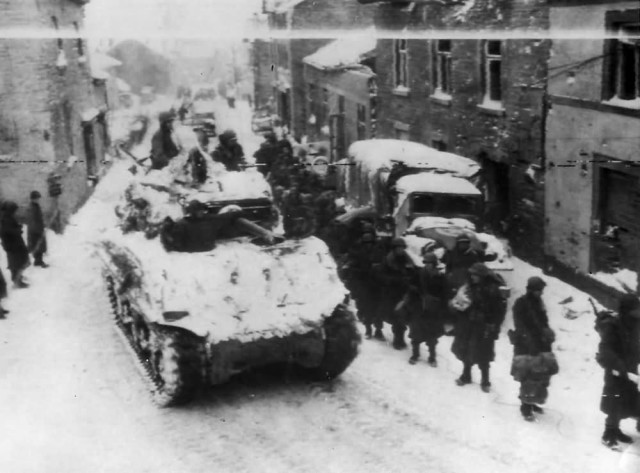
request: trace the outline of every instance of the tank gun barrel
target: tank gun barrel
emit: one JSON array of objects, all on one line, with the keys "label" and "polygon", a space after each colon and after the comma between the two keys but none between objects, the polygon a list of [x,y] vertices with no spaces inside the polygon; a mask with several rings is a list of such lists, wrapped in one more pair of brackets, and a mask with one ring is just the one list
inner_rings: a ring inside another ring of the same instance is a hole
[{"label": "tank gun barrel", "polygon": [[279,236],[268,230],[242,217],[238,217],[235,219],[235,223],[244,230],[252,234],[265,240],[268,244],[272,245],[284,241],[283,237]]}]

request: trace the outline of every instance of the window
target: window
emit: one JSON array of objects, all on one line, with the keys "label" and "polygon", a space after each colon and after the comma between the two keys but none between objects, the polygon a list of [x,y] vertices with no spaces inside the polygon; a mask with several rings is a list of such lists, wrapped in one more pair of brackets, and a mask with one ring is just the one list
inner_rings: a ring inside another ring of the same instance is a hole
[{"label": "window", "polygon": [[395,87],[400,88],[408,88],[408,41],[405,39],[396,39],[394,42],[394,79]]},{"label": "window", "polygon": [[329,93],[328,89],[324,88],[322,90],[322,126],[324,126],[328,125],[330,112],[329,103]]},{"label": "window", "polygon": [[502,43],[501,41],[492,40],[484,42],[483,81],[484,95],[483,99],[485,104],[493,102],[502,102],[501,73],[501,65],[502,59],[501,55]]},{"label": "window", "polygon": [[451,92],[451,72],[452,68],[451,53],[451,40],[437,40],[433,53],[433,80],[435,92],[438,92],[449,95]]},{"label": "window", "polygon": [[82,38],[80,37],[80,33],[79,26],[77,22],[73,22],[74,27],[75,31],[78,36],[76,40],[76,44],[77,50],[79,56],[82,57],[84,56],[84,47]]},{"label": "window", "polygon": [[[58,20],[56,16],[52,16],[51,18],[53,26],[57,33],[58,30],[59,32],[59,25]],[[57,38],[57,45],[59,50],[63,50],[63,42],[62,38]]]},{"label": "window", "polygon": [[338,95],[338,113],[342,115],[345,113],[345,97],[341,95]]},{"label": "window", "polygon": [[367,124],[366,117],[366,106],[359,104],[357,106],[357,140],[361,140],[366,139]]},{"label": "window", "polygon": [[617,25],[616,32],[618,37],[610,42],[610,56],[609,93],[609,98],[616,98],[620,100],[629,101],[640,100],[640,41],[638,38],[640,35],[640,23],[630,24]]}]

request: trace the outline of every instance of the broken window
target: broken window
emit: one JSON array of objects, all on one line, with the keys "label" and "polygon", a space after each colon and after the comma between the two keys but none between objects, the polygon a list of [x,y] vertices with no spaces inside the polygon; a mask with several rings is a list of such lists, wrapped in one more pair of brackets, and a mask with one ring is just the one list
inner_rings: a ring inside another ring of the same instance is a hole
[{"label": "broken window", "polygon": [[408,41],[405,39],[396,39],[394,42],[394,72],[395,70],[394,79],[395,87],[408,88]]},{"label": "broken window", "polygon": [[435,90],[442,93],[447,94],[451,94],[451,73],[452,69],[451,48],[451,40],[438,40],[435,45],[435,49],[433,53],[433,78]]}]

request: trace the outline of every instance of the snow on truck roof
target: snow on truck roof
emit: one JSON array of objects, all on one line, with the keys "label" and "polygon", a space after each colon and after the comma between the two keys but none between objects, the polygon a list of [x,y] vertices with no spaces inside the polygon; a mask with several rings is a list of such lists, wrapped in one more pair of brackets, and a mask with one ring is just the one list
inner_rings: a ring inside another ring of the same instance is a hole
[{"label": "snow on truck roof", "polygon": [[371,170],[383,167],[391,167],[394,161],[399,161],[411,167],[428,168],[438,169],[465,178],[470,178],[480,171],[480,165],[471,159],[451,153],[443,152],[420,143],[408,141],[391,139],[372,139],[359,141],[350,145],[348,154],[350,158],[361,163]]},{"label": "snow on truck roof", "polygon": [[482,195],[479,189],[466,179],[444,174],[419,173],[401,177],[395,184],[397,191],[402,194],[409,194],[417,192],[432,193],[441,193],[461,195]]}]

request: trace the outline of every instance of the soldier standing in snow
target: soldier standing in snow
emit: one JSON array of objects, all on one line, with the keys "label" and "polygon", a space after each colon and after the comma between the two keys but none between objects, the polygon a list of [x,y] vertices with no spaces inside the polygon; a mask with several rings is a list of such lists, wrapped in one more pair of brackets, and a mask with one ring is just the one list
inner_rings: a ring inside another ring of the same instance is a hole
[{"label": "soldier standing in snow", "polygon": [[223,163],[228,171],[241,171],[242,167],[245,163],[244,156],[244,152],[242,146],[238,143],[237,134],[232,130],[228,129],[218,136],[220,142],[212,154],[213,161]]},{"label": "soldier standing in snow", "polygon": [[151,143],[151,160],[152,164],[151,168],[157,170],[162,169],[168,165],[171,159],[179,154],[181,148],[174,134],[174,127],[175,113],[170,112],[161,112],[159,115],[160,129],[153,135]]},{"label": "soldier standing in snow", "polygon": [[5,201],[2,207],[2,216],[0,220],[0,239],[8,259],[8,266],[15,286],[21,288],[28,287],[22,276],[23,271],[30,265],[29,252],[22,236],[22,228],[15,216],[18,206],[14,201]]},{"label": "soldier standing in snow", "polygon": [[[543,353],[550,353],[552,344],[556,336],[549,326],[548,318],[542,297],[542,293],[546,284],[540,277],[535,276],[528,279],[526,293],[515,301],[513,308],[514,331],[509,333],[514,347],[514,358],[520,356],[538,356]],[[520,409],[524,419],[530,421],[534,420],[533,413],[543,413],[543,409],[537,405],[542,404],[547,400],[550,374],[541,371],[535,372],[528,368],[521,377],[512,372],[521,384],[519,397],[522,403]]]},{"label": "soldier standing in snow", "polygon": [[392,330],[394,337],[392,346],[396,349],[402,349],[407,347],[404,337],[406,330],[406,324],[402,317],[403,311],[395,310],[408,290],[415,276],[416,267],[406,251],[407,245],[403,238],[395,238],[391,244],[391,251],[387,254],[382,263],[378,265],[375,272],[381,297],[378,306],[379,318],[386,321],[392,325]]},{"label": "soldier standing in snow", "polygon": [[[619,424],[622,419],[640,416],[640,398],[637,382],[630,378],[637,378],[638,368],[640,361],[640,302],[635,295],[628,294],[623,296],[620,302],[618,318],[607,312],[599,314],[596,327],[601,337],[598,350],[597,361],[605,370],[603,392],[600,405],[601,411],[607,415],[605,422],[605,429],[602,439],[603,445],[614,449],[618,447],[618,442],[631,443],[632,439],[620,430]],[[640,421],[636,427],[640,432]]]},{"label": "soldier standing in snow", "polygon": [[[491,384],[489,376],[490,362],[494,360],[495,356],[494,346],[506,314],[506,301],[501,292],[500,287],[503,283],[500,277],[482,263],[475,263],[468,269],[468,283],[459,289],[458,293],[452,302],[453,307],[459,312],[452,349],[457,358],[464,363],[463,374],[455,381],[460,387],[471,383],[471,367],[477,363],[481,371],[481,387],[484,392],[489,392]],[[459,303],[458,299],[467,300]]]},{"label": "soldier standing in snow", "polygon": [[415,364],[420,356],[420,344],[425,342],[429,350],[428,364],[433,367],[437,366],[436,355],[436,347],[439,337],[444,334],[443,317],[447,309],[447,301],[448,291],[445,276],[438,271],[438,260],[435,254],[426,251],[423,255],[424,268],[418,269],[417,287],[412,288],[411,295],[412,302],[408,304],[410,337],[412,344],[412,354],[409,360],[410,364]]},{"label": "soldier standing in snow", "polygon": [[[380,318],[377,308],[378,302],[378,289],[375,283],[373,271],[374,266],[381,258],[380,249],[374,233],[365,233],[351,250],[348,255],[346,264],[340,269],[344,270],[346,283],[355,300],[358,312],[358,316],[365,326],[365,336],[368,340],[373,337],[379,340],[385,340],[382,330],[383,322]],[[375,328],[375,333],[371,330]]]},{"label": "soldier standing in snow", "polygon": [[27,239],[29,250],[34,255],[34,265],[44,268],[49,267],[43,260],[43,256],[47,250],[47,245],[43,215],[39,202],[41,195],[38,191],[32,191],[30,195],[31,202],[28,213],[27,226]]}]

